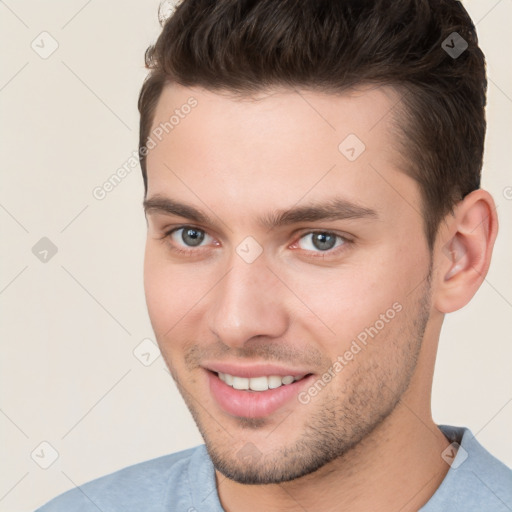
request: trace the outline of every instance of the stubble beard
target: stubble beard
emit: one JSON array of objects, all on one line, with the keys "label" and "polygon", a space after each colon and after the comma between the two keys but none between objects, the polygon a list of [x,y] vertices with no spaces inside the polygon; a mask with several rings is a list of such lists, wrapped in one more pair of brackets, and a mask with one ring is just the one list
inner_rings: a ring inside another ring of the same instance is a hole
[{"label": "stubble beard", "polygon": [[[253,453],[242,450],[235,451],[236,437],[232,437],[226,432],[233,431],[232,425],[222,425],[214,420],[181,385],[171,368],[171,372],[182,395],[205,442],[207,450],[215,468],[227,478],[243,484],[279,484],[309,475],[336,459],[342,457],[372,433],[393,411],[408,387],[415,370],[429,316],[431,267],[415,305],[415,309],[387,339],[377,339],[369,343],[391,343],[395,352],[384,368],[380,359],[369,357],[359,359],[357,355],[351,363],[359,365],[347,382],[343,382],[342,389],[335,389],[336,379],[309,404],[297,407],[312,407],[311,414],[304,423],[299,439],[288,444],[281,443],[279,448],[266,453],[250,443]],[[238,430],[258,430],[265,427],[271,421],[266,418],[236,418]],[[285,421],[294,420],[292,414]],[[225,441],[219,440],[219,435],[224,437]]]}]

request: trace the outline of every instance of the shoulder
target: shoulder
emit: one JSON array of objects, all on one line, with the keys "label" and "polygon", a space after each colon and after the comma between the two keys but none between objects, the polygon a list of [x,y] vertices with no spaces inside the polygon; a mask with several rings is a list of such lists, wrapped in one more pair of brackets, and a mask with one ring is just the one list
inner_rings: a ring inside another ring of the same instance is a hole
[{"label": "shoulder", "polygon": [[167,455],[126,467],[115,472],[78,486],[55,498],[35,512],[89,512],[101,510],[105,512],[140,510],[155,512],[165,509],[169,493],[186,494],[190,487],[188,467],[192,459],[200,459],[207,456],[204,445]]},{"label": "shoulder", "polygon": [[477,440],[468,428],[440,425],[439,427],[452,443],[443,453],[443,458],[451,466],[441,485],[428,503],[422,508],[420,512],[434,512],[444,510],[467,512],[485,510],[489,512],[504,512],[512,510],[512,470],[487,451]]}]

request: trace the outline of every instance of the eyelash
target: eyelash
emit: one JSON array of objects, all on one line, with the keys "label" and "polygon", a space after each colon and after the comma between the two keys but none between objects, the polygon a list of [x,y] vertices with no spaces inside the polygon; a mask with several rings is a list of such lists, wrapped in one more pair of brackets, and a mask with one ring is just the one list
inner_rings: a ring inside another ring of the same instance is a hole
[{"label": "eyelash", "polygon": [[[304,250],[309,253],[309,257],[316,258],[325,258],[325,256],[337,255],[340,252],[346,250],[348,245],[353,243],[354,241],[333,231],[321,230],[310,230],[302,233],[292,245],[296,245],[299,241],[308,235],[318,233],[330,235],[334,235],[337,239],[341,239],[343,243],[340,245],[326,251],[312,251]],[[159,239],[160,240],[164,241],[171,237],[175,232],[186,229],[193,229],[201,232],[210,237],[205,230],[191,225],[180,225],[182,226],[175,227],[165,232]],[[197,251],[203,247],[198,245],[198,249],[185,249],[176,246],[169,242],[170,249],[177,254],[182,255],[189,255],[199,252]]]}]

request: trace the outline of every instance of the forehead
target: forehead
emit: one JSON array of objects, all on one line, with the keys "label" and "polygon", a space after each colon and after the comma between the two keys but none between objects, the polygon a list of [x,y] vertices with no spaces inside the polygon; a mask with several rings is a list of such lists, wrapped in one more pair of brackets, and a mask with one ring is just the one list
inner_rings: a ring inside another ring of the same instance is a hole
[{"label": "forehead", "polygon": [[148,194],[170,195],[200,206],[202,202],[226,212],[262,213],[262,209],[283,208],[305,200],[317,201],[331,193],[373,208],[393,208],[399,213],[406,205],[398,205],[397,200],[405,193],[412,201],[419,200],[415,182],[402,172],[403,162],[398,152],[393,119],[394,108],[400,100],[398,93],[389,87],[362,87],[336,95],[303,90],[275,89],[248,98],[238,99],[227,93],[217,93],[199,88],[171,85],[164,88],[156,109],[150,136],[156,144],[147,156]]}]

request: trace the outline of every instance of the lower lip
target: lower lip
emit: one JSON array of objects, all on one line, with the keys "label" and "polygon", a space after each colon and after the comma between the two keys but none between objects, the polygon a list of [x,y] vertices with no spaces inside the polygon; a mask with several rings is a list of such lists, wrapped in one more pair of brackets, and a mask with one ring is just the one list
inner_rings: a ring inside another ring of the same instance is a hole
[{"label": "lower lip", "polygon": [[223,411],[233,416],[249,418],[261,418],[269,415],[276,411],[295,398],[296,399],[300,391],[313,378],[312,374],[300,380],[287,385],[283,385],[278,388],[272,389],[265,391],[255,391],[237,390],[220,380],[217,374],[207,370],[210,390],[215,400]]}]

